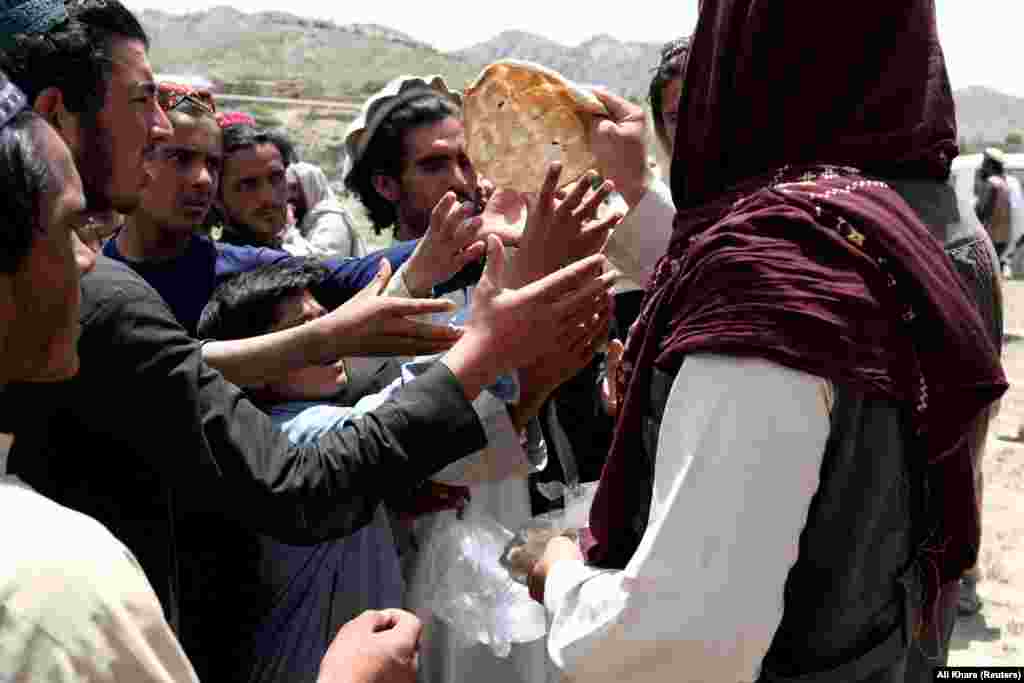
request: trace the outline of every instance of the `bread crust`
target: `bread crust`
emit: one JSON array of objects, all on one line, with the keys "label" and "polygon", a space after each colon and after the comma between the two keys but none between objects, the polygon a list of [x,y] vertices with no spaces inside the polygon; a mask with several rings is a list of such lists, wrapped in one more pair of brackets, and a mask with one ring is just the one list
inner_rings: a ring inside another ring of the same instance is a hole
[{"label": "bread crust", "polygon": [[494,182],[497,187],[522,192],[538,192],[543,182],[548,162],[557,158],[563,164],[560,184],[569,184],[597,164],[590,147],[590,132],[593,116],[608,116],[605,107],[591,91],[566,79],[556,72],[540,65],[516,60],[501,60],[487,66],[463,95],[463,111],[468,153],[479,173]]}]

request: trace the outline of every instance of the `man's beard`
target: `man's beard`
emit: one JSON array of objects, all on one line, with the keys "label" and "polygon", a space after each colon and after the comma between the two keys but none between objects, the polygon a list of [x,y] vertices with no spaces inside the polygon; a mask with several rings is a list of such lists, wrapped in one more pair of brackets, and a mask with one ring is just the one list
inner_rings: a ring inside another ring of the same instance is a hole
[{"label": "man's beard", "polygon": [[267,232],[256,229],[247,223],[238,219],[228,211],[223,211],[224,227],[244,237],[250,244],[258,246],[268,246],[274,248],[280,248],[283,241],[285,230],[284,224],[272,235],[268,235]]},{"label": "man's beard", "polygon": [[430,224],[431,211],[425,211],[417,209],[412,209],[408,207],[403,207],[399,212],[398,221],[395,227],[395,238],[402,241],[422,238],[429,228]]},{"label": "man's beard", "polygon": [[83,184],[83,188],[90,211],[105,212],[115,210],[126,215],[134,212],[140,201],[141,187],[129,196],[112,194],[114,176],[113,139],[111,132],[96,121],[83,121],[81,132],[82,143],[75,159]]}]

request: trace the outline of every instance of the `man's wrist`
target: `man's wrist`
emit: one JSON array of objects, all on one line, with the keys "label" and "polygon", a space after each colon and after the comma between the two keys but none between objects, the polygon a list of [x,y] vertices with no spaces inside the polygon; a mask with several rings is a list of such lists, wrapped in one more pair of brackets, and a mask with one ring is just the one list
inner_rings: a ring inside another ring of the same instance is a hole
[{"label": "man's wrist", "polygon": [[303,350],[303,355],[307,365],[322,365],[336,360],[346,355],[352,355],[352,349],[342,348],[348,335],[339,335],[330,329],[328,322],[329,314],[294,328],[299,337],[298,344]]},{"label": "man's wrist", "polygon": [[441,358],[441,362],[445,364],[459,383],[467,400],[472,402],[488,386],[494,382],[500,373],[499,369],[495,367],[482,345],[472,338],[464,336]]},{"label": "man's wrist", "polygon": [[412,298],[421,298],[430,295],[434,282],[425,282],[418,274],[414,264],[410,263],[408,268],[400,269],[399,276],[401,277],[406,289]]},{"label": "man's wrist", "polygon": [[644,197],[653,181],[653,173],[649,168],[645,168],[645,171],[641,174],[631,174],[627,179],[613,179],[616,189],[621,195],[630,209],[634,208]]}]

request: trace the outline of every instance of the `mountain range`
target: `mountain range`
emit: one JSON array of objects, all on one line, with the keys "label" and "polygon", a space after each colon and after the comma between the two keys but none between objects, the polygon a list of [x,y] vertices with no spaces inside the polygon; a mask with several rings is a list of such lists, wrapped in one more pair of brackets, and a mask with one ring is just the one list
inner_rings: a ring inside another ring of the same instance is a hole
[{"label": "mountain range", "polygon": [[[229,92],[244,82],[253,94],[277,94],[272,84],[283,82],[298,83],[289,93],[309,97],[360,100],[395,75],[442,73],[452,87],[460,88],[472,81],[485,65],[497,59],[516,58],[539,62],[580,83],[604,85],[639,102],[645,98],[653,67],[658,63],[660,43],[622,42],[609,35],[598,35],[573,48],[537,35],[509,30],[464,50],[445,53],[406,34],[379,24],[339,24],[324,20],[305,18],[283,12],[244,13],[223,5],[200,13],[174,14],[148,9],[138,14],[151,39],[150,58],[157,72],[198,75],[223,83]],[[1024,131],[1024,99],[974,85],[955,92],[960,140],[969,144],[1002,141],[1010,131]]]}]

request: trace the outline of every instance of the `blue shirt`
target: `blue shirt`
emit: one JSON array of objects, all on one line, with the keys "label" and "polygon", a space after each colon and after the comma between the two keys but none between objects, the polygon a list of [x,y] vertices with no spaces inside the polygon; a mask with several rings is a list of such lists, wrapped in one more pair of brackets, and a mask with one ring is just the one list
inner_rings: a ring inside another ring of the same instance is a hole
[{"label": "blue shirt", "polygon": [[[123,256],[117,248],[116,239],[109,239],[103,247],[104,254],[129,266],[157,291],[170,307],[174,315],[191,336],[195,336],[202,310],[209,301],[216,286],[232,275],[286,259],[297,258],[284,251],[261,247],[238,246],[214,241],[203,235],[193,235],[185,252],[179,257],[165,261],[132,261]],[[369,283],[376,274],[381,257],[387,257],[394,270],[407,260],[415,248],[416,241],[400,242],[389,248],[361,258],[338,258],[321,261],[331,270],[331,276],[316,292],[318,300],[327,308],[333,308],[341,304]]]}]

